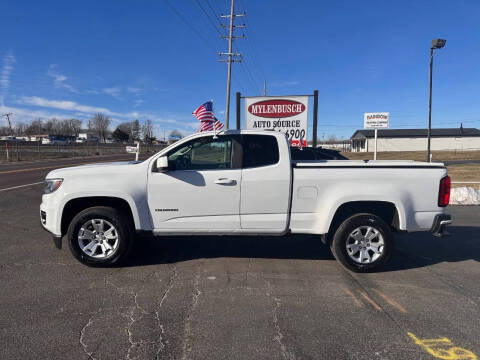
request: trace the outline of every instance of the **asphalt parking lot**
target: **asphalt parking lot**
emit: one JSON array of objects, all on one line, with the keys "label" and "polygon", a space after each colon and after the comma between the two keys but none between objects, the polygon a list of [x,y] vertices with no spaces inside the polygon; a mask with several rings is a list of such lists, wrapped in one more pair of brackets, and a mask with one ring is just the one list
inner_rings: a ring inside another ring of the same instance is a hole
[{"label": "asphalt parking lot", "polygon": [[115,268],[88,268],[74,260],[66,246],[61,250],[55,249],[49,235],[41,229],[38,216],[42,185],[21,186],[41,180],[54,164],[0,167],[0,274],[2,289],[0,293],[0,359],[351,359],[477,359],[480,354],[480,207],[449,207],[454,220],[449,237],[435,238],[426,232],[396,236],[396,248],[389,264],[380,273],[354,274],[343,269],[315,236],[268,237],[182,237],[139,240],[129,264]]}]

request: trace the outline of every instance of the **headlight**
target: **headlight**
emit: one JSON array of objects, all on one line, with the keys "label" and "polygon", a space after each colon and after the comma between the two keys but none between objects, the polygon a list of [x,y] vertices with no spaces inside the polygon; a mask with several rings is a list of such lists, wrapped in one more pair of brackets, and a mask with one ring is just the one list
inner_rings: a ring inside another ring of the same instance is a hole
[{"label": "headlight", "polygon": [[63,179],[46,179],[45,182],[45,186],[43,192],[44,194],[48,194],[52,193],[58,189],[61,185],[63,181]]}]

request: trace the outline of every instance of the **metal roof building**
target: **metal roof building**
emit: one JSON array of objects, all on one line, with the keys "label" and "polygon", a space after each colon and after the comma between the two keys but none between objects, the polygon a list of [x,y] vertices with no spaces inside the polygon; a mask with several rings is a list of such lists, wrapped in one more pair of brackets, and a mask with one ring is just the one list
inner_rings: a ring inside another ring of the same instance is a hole
[{"label": "metal roof building", "polygon": [[[377,151],[422,151],[427,149],[427,129],[378,129]],[[432,129],[431,134],[431,146],[432,150],[480,150],[480,130],[475,128],[442,128]],[[374,148],[374,130],[358,130],[351,136],[351,149],[355,152],[372,152]]]}]

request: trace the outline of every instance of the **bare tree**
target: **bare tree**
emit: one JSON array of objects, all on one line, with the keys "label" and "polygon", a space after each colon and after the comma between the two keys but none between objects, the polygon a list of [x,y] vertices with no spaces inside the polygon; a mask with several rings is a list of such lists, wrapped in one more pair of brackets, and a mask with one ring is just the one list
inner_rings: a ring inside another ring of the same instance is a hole
[{"label": "bare tree", "polygon": [[26,127],[25,132],[28,135],[40,135],[43,131],[43,122],[41,118],[37,118],[39,119],[34,120]]},{"label": "bare tree", "polygon": [[143,138],[145,142],[150,143],[152,138],[153,138],[153,124],[151,120],[147,119],[142,125],[142,130]]},{"label": "bare tree", "polygon": [[89,121],[88,119],[87,127],[87,131],[89,132],[93,132],[95,130],[93,125],[93,121],[90,119]]},{"label": "bare tree", "polygon": [[334,143],[339,141],[338,140],[335,134],[331,134],[328,136],[328,140],[326,140],[330,143]]},{"label": "bare tree", "polygon": [[136,119],[136,120],[132,122],[132,137],[134,141],[138,141],[140,140],[140,136],[141,130],[140,124],[138,119]]},{"label": "bare tree", "polygon": [[45,122],[45,129],[48,134],[53,135],[57,135],[61,134],[62,131],[60,122],[56,117],[49,119]]},{"label": "bare tree", "polygon": [[101,140],[102,138],[104,143],[105,142],[109,127],[111,122],[111,118],[101,113],[96,113],[93,117],[90,124],[94,131],[96,131],[100,138]]},{"label": "bare tree", "polygon": [[10,136],[11,134],[9,127],[5,126],[1,126],[0,129],[0,136]]},{"label": "bare tree", "polygon": [[78,119],[70,119],[66,121],[68,121],[69,133],[68,135],[72,135],[73,136],[78,137],[79,134],[81,130],[82,125],[82,121]]},{"label": "bare tree", "polygon": [[24,123],[22,121],[18,121],[15,125],[15,134],[16,136],[20,136],[25,135],[25,131],[26,127]]}]

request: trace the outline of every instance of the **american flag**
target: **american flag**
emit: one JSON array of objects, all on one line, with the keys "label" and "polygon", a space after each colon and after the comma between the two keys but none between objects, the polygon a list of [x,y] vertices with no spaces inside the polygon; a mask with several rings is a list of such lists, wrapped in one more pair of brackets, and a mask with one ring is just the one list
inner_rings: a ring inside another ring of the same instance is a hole
[{"label": "american flag", "polygon": [[223,124],[214,116],[213,109],[213,101],[208,101],[200,106],[192,113],[201,123],[199,132],[207,131],[218,130],[223,129]]},{"label": "american flag", "polygon": [[214,117],[215,120],[213,121],[201,121],[200,132],[207,131],[213,131],[215,126],[215,130],[219,131],[223,129],[224,125],[216,118]]}]

